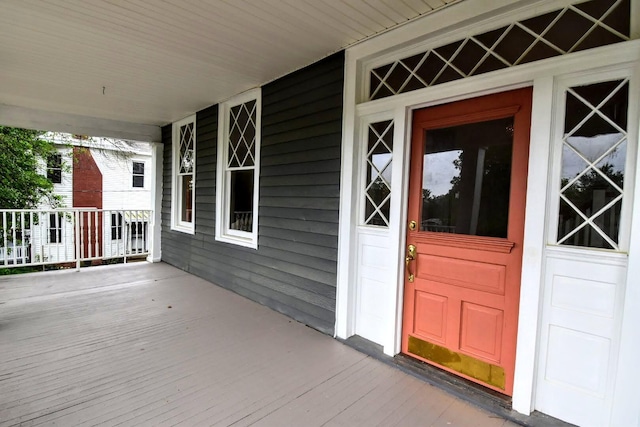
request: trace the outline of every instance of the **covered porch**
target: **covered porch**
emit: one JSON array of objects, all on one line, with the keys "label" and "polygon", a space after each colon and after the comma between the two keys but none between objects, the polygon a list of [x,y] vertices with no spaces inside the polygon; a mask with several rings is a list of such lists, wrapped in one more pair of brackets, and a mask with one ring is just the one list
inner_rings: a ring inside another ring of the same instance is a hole
[{"label": "covered porch", "polygon": [[[371,341],[383,362],[409,356],[501,394],[506,406],[525,417],[537,411],[581,426],[640,426],[637,397],[640,392],[640,237],[640,151],[640,0],[358,0],[227,2],[65,0],[48,2],[13,0],[0,5],[0,108],[0,124],[144,141],[153,145],[150,260],[167,263],[10,279],[0,298],[0,352],[6,377],[0,376],[0,424],[187,424],[417,425],[502,423],[331,339]],[[257,306],[211,284],[273,309]],[[16,255],[18,245],[3,245]]]},{"label": "covered porch", "polygon": [[439,389],[364,354],[276,312],[167,264],[135,263],[5,277],[0,278],[0,426],[61,425],[189,425],[254,425],[277,426],[298,425],[507,426],[516,424],[468,404]]}]

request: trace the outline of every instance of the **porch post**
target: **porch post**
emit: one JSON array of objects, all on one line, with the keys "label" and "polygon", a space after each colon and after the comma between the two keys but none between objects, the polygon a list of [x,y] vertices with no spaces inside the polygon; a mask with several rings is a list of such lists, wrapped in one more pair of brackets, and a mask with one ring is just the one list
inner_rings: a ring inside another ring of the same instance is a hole
[{"label": "porch post", "polygon": [[153,210],[150,225],[149,238],[150,236],[150,250],[146,261],[153,262],[161,262],[161,213],[163,185],[163,144],[155,142],[150,144],[152,149],[151,186],[151,209]]}]

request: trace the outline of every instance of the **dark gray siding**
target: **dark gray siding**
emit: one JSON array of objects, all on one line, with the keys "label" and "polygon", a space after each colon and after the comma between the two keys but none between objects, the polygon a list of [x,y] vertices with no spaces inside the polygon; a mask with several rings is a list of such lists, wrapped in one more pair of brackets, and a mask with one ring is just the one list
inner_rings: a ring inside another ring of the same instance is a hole
[{"label": "dark gray siding", "polygon": [[259,210],[258,251],[215,241],[217,129],[217,105],[197,113],[196,214],[196,234],[191,235],[170,231],[171,177],[171,126],[163,127],[164,155],[164,173],[162,251],[163,260],[274,309],[326,333],[333,334],[335,310],[342,106],[344,56],[342,52],[264,86],[262,90],[262,133]]}]

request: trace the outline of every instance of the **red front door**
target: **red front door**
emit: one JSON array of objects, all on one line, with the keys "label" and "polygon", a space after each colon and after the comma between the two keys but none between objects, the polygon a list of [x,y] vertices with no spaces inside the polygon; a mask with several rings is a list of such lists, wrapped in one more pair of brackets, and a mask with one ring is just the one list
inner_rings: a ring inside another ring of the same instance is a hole
[{"label": "red front door", "polygon": [[402,349],[404,353],[511,396],[513,388],[521,266],[531,106],[531,88],[516,90],[418,110],[413,115],[411,166],[409,193],[407,245]]}]

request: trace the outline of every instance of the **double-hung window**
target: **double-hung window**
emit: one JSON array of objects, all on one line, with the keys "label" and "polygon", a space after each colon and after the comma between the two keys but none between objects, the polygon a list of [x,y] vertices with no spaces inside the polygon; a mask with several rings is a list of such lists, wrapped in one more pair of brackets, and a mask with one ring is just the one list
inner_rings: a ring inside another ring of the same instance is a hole
[{"label": "double-hung window", "polygon": [[123,221],[123,217],[122,213],[111,213],[111,240],[122,240]]},{"label": "double-hung window", "polygon": [[48,155],[47,162],[47,178],[53,183],[62,183],[62,155],[58,153]]},{"label": "double-hung window", "polygon": [[196,116],[194,115],[173,124],[173,177],[172,200],[172,229],[189,233],[194,233],[195,211],[195,178],[196,156]]},{"label": "double-hung window", "polygon": [[64,219],[63,214],[59,213],[49,213],[49,243],[62,243],[62,233],[63,223]]},{"label": "double-hung window", "polygon": [[220,105],[219,112],[218,147],[216,228],[216,239],[222,241],[248,247],[257,248],[258,205],[260,142],[261,95],[260,88],[243,93]]},{"label": "double-hung window", "polygon": [[132,186],[135,188],[144,188],[144,184],[145,164],[144,162],[132,161]]}]

